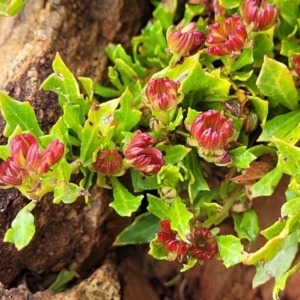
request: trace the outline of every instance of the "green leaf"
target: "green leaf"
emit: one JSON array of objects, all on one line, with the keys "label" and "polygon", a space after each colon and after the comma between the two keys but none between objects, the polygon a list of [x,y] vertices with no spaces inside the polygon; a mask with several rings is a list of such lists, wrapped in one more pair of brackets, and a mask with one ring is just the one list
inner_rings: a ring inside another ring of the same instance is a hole
[{"label": "green leaf", "polygon": [[194,151],[189,152],[185,159],[185,166],[187,167],[189,174],[188,190],[189,194],[190,201],[193,203],[194,200],[197,196],[200,191],[205,191],[209,190],[209,187],[203,176],[197,156],[196,150],[192,150]]},{"label": "green leaf", "polygon": [[281,41],[281,49],[280,54],[287,57],[291,57],[296,56],[299,52],[300,54],[300,45],[294,43],[286,39]]},{"label": "green leaf", "polygon": [[279,151],[278,162],[278,168],[283,172],[286,174],[291,175],[300,183],[300,166],[299,164],[300,150],[298,147],[291,145],[288,143],[282,140],[278,139],[274,137],[270,140],[275,144]]},{"label": "green leaf", "polygon": [[72,129],[75,133],[76,131],[77,136],[81,139],[83,127],[80,122],[80,111],[81,107],[78,105],[68,106],[70,105],[64,105],[62,106],[63,112],[63,120],[66,125],[68,129]]},{"label": "green leaf", "polygon": [[231,9],[239,7],[240,3],[240,0],[220,0],[219,3],[220,5],[226,9]]},{"label": "green leaf", "polygon": [[60,292],[64,291],[67,287],[67,284],[71,281],[73,280],[77,273],[73,270],[71,270],[71,271],[64,268],[60,270],[60,271],[54,282],[47,288],[55,292]]},{"label": "green leaf", "polygon": [[261,32],[252,32],[253,40],[253,55],[255,62],[259,62],[258,67],[260,67],[261,62],[260,62],[266,54],[272,53],[272,52],[274,45],[273,40],[274,28],[269,29],[269,30]]},{"label": "green leaf", "polygon": [[83,97],[80,93],[79,86],[74,76],[64,63],[60,56],[58,52],[53,62],[53,67],[54,73],[52,74],[43,82],[41,87],[45,90],[55,92],[58,96],[59,102],[61,106],[66,105],[79,105],[81,109],[80,119],[83,123],[85,114],[87,108],[87,104]]},{"label": "green leaf", "polygon": [[165,157],[164,155],[164,160],[166,165],[170,164],[174,165],[183,160],[186,156],[191,150],[191,149],[186,147],[182,145],[168,145],[160,149],[161,151],[165,151],[166,153]]},{"label": "green leaf", "polygon": [[238,238],[232,235],[224,235],[220,236],[216,236],[215,239],[218,244],[219,252],[218,252],[226,268],[230,267],[237,264],[241,262],[245,259],[245,255],[243,252],[243,246]]},{"label": "green leaf", "polygon": [[110,179],[113,189],[113,196],[114,200],[109,206],[114,208],[117,213],[121,216],[131,216],[132,212],[135,212],[139,207],[144,196],[143,195],[135,196],[130,193],[115,177],[110,177]]},{"label": "green leaf", "polygon": [[194,267],[196,264],[198,260],[197,259],[193,257],[189,257],[187,263],[183,264],[183,266],[180,271],[180,272],[184,272]]},{"label": "green leaf", "polygon": [[149,243],[154,237],[157,232],[160,231],[159,220],[156,216],[149,212],[144,213],[135,218],[134,222],[124,229],[116,238],[113,244],[115,246],[134,244],[138,244]]},{"label": "green leaf", "polygon": [[173,187],[177,187],[179,179],[180,181],[184,181],[184,179],[181,173],[180,172],[180,168],[179,166],[169,165],[167,167],[165,164],[157,174],[157,180],[160,185],[161,183],[165,186]]},{"label": "green leaf", "polygon": [[63,181],[59,181],[55,187],[54,190],[54,196],[53,203],[57,204],[61,202],[68,204],[75,202],[78,197],[82,195],[84,195],[84,190],[79,186],[73,183]]},{"label": "green leaf", "polygon": [[254,108],[259,120],[261,121],[261,125],[264,126],[266,122],[268,113],[268,101],[262,100],[261,98],[257,97],[249,97],[249,99],[251,102]]},{"label": "green leaf", "polygon": [[281,235],[277,236],[276,236],[268,241],[265,245],[255,252],[254,253],[250,253],[247,258],[243,261],[244,264],[249,265],[255,264],[260,261],[265,261],[263,262],[271,261],[275,256],[280,249],[284,240],[285,236]]},{"label": "green leaf", "polygon": [[276,236],[280,234],[285,227],[286,225],[286,221],[282,219],[281,219],[277,221],[269,227],[265,229],[260,232],[266,239],[270,239],[275,237]]},{"label": "green leaf", "polygon": [[1,1],[0,2],[0,16],[13,16],[19,13],[23,8],[27,0],[3,0]]},{"label": "green leaf", "polygon": [[170,206],[166,203],[165,203],[163,199],[157,197],[150,194],[147,194],[147,197],[149,204],[147,208],[147,210],[160,219],[169,219],[170,215]]},{"label": "green leaf", "polygon": [[272,260],[263,264],[256,264],[256,273],[253,279],[253,288],[263,284],[269,280],[274,277],[277,278],[281,278],[284,274],[290,267],[294,259],[297,252],[298,247],[297,232],[295,232],[288,236],[284,241],[281,248]]},{"label": "green leaf", "polygon": [[251,153],[251,152],[247,150],[246,146],[242,146],[230,151],[230,154],[233,160],[233,165],[239,168],[243,168],[244,169],[249,168],[251,162],[255,160],[256,158],[256,156]]},{"label": "green leaf", "polygon": [[279,182],[282,177],[283,173],[277,166],[276,168],[266,174],[258,181],[253,185],[251,189],[252,193],[251,192],[251,197],[254,198],[262,196],[271,196],[273,193]]},{"label": "green leaf", "polygon": [[142,192],[148,190],[153,190],[161,188],[163,185],[158,183],[157,179],[157,175],[149,176],[146,177],[144,176],[140,173],[132,168],[130,168],[131,177],[132,181],[133,189],[134,187],[134,192]]},{"label": "green leaf", "polygon": [[287,66],[273,59],[269,58],[265,55],[263,64],[259,75],[257,81],[257,85],[261,93],[268,97],[269,102],[271,107],[275,107],[279,103],[288,108],[292,110],[297,109],[298,105],[298,93],[294,83],[293,77],[290,71]]},{"label": "green leaf", "polygon": [[12,228],[8,229],[4,237],[4,242],[9,242],[14,243],[17,249],[20,250],[28,245],[32,239],[35,233],[34,217],[31,211],[36,207],[36,202],[31,202],[25,206],[20,210],[15,218],[12,223]]},{"label": "green leaf", "polygon": [[244,238],[250,241],[250,242],[254,242],[258,236],[259,230],[258,217],[256,213],[253,209],[251,209],[241,213],[233,213],[234,227],[234,228],[238,235],[240,239]]},{"label": "green leaf", "polygon": [[108,87],[103,86],[95,82],[93,83],[93,87],[95,94],[96,94],[102,97],[107,98],[112,98],[119,97],[121,94],[122,93],[118,90],[113,89]]},{"label": "green leaf", "polygon": [[171,205],[170,216],[171,228],[172,230],[177,231],[182,240],[189,242],[188,240],[188,236],[190,233],[190,227],[189,222],[193,217],[193,215],[187,208],[180,197],[176,197],[173,201]]},{"label": "green leaf", "polygon": [[164,245],[157,245],[157,242],[159,242],[156,235],[156,237],[150,242],[150,247],[149,254],[154,258],[160,260],[166,260],[168,256],[168,252],[165,248]]},{"label": "green leaf", "polygon": [[240,69],[247,65],[248,65],[254,62],[253,55],[253,49],[251,46],[251,48],[243,50],[241,55],[240,56],[235,62],[234,67],[233,65],[232,71],[235,71]]},{"label": "green leaf", "polygon": [[103,143],[106,136],[110,139],[114,131],[114,127],[113,127],[115,120],[114,115],[115,111],[119,104],[119,99],[114,99],[101,104],[93,104],[93,105],[88,114],[88,118],[85,123],[82,132],[82,142],[81,147],[80,158],[84,166],[85,166],[91,163],[94,152],[100,148]]},{"label": "green leaf", "polygon": [[297,110],[284,114],[279,115],[270,120],[266,122],[265,126],[263,126],[263,130],[261,134],[258,139],[259,142],[270,142],[270,140],[273,136],[282,139],[296,127],[300,121],[300,110]]},{"label": "green leaf", "polygon": [[164,29],[167,30],[169,26],[171,26],[173,23],[173,19],[176,11],[177,5],[177,1],[175,0],[169,0],[165,2],[167,3],[160,3],[156,8],[153,13],[153,16],[155,19],[160,21]]},{"label": "green leaf", "polygon": [[281,214],[282,218],[289,217],[293,215],[296,215],[300,213],[300,197],[298,197],[290,200],[283,204],[283,205],[281,208]]},{"label": "green leaf", "polygon": [[126,89],[120,98],[120,105],[121,107],[115,111],[115,120],[116,120],[118,124],[116,128],[116,133],[119,138],[120,143],[122,139],[122,134],[120,134],[124,131],[131,131],[133,127],[137,125],[141,118],[142,112],[135,108],[134,100],[132,95],[128,88],[126,88]]},{"label": "green leaf", "polygon": [[280,16],[288,23],[293,27],[299,24],[297,20],[298,20],[300,16],[299,9],[299,2],[296,0],[274,0],[274,4],[278,7],[280,12]]},{"label": "green leaf", "polygon": [[0,91],[0,107],[2,115],[6,122],[6,125],[4,130],[3,135],[7,137],[11,136],[18,125],[23,131],[27,131],[31,132],[34,136],[39,137],[44,134],[41,130],[38,124],[34,111],[29,102],[22,102],[15,100],[4,93]]},{"label": "green leaf", "polygon": [[285,288],[287,279],[292,275],[299,271],[300,269],[300,263],[297,264],[283,275],[283,276],[276,278],[275,284],[274,286],[272,295],[274,300],[277,299],[278,299],[278,294],[280,291],[281,290],[283,291]]}]

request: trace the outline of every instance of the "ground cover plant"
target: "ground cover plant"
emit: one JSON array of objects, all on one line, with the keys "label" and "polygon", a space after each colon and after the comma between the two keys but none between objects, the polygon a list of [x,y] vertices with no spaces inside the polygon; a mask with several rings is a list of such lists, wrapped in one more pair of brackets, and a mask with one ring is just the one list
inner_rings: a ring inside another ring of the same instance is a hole
[{"label": "ground cover plant", "polygon": [[[28,102],[18,102],[4,93],[0,93],[0,108],[6,123],[4,132],[9,144],[0,146],[0,174],[1,188],[15,187],[31,201],[19,212],[5,236],[5,241],[14,243],[18,250],[26,247],[35,234],[34,209],[45,194],[53,192],[53,203],[71,203],[84,196],[88,206],[91,202],[90,191],[94,185],[112,190],[113,201],[110,205],[120,215],[125,217],[135,214],[135,221],[116,238],[115,245],[149,243],[149,252],[155,259],[182,261],[182,272],[212,259],[221,259],[227,268],[240,263],[257,267],[252,286],[257,286],[275,277],[273,299],[277,299],[279,291],[284,289],[287,279],[300,269],[300,264],[293,265],[299,242],[300,194],[299,160],[300,112],[298,107],[300,66],[300,49],[299,38],[300,14],[298,1],[223,0],[213,6],[210,2],[169,0],[164,2],[153,1],[155,8],[153,17],[139,35],[132,39],[132,50],[129,55],[121,45],[108,45],[106,52],[112,63],[108,69],[109,87],[103,86],[86,77],[75,78],[58,53],[53,62],[53,72],[40,87],[56,94],[63,113],[49,132],[43,132],[39,126],[33,110]],[[251,205],[258,197],[271,195],[285,173],[291,178],[286,193],[286,201],[278,213],[279,219],[269,228],[260,228],[258,215]],[[218,226],[228,217],[233,219],[236,235],[225,235],[220,233]],[[249,250],[260,233],[267,239],[266,244],[254,253]],[[78,184],[72,181],[72,174],[79,174],[82,178]]]}]

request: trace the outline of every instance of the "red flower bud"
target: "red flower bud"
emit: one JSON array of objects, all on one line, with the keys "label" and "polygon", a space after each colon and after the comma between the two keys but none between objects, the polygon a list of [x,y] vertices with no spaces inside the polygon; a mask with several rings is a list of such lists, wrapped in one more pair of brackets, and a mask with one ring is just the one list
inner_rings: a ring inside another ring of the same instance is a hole
[{"label": "red flower bud", "polygon": [[173,109],[177,106],[176,100],[177,94],[177,89],[178,87],[176,82],[165,77],[163,78],[159,78],[150,80],[146,89],[146,95],[151,105],[151,108],[156,111],[167,111]]},{"label": "red flower bud", "polygon": [[151,147],[154,143],[154,139],[147,133],[143,133],[138,130],[133,135],[131,140],[124,145],[123,150],[127,163],[145,176],[150,176],[158,173],[161,168],[164,164],[162,153],[158,149]]},{"label": "red flower bud", "polygon": [[191,126],[191,134],[196,140],[200,146],[206,149],[210,150],[214,150],[218,149],[223,148],[227,145],[227,141],[231,135],[233,131],[233,126],[232,121],[223,116],[219,111],[215,110],[210,110],[203,113],[200,113],[193,122]]},{"label": "red flower bud", "polygon": [[122,168],[122,157],[118,152],[117,150],[103,150],[98,154],[97,159],[94,165],[97,172],[99,172],[104,175],[108,175],[109,176],[114,175],[120,172]]},{"label": "red flower bud", "polygon": [[28,173],[24,170],[18,167],[15,163],[11,157],[4,162],[0,165],[0,180],[4,185],[13,186],[18,186],[22,184],[26,179],[28,177]]},{"label": "red flower bud", "polygon": [[171,234],[173,234],[173,230],[172,232],[170,225],[170,221],[168,220],[160,220],[160,226],[164,232]]},{"label": "red flower bud", "polygon": [[243,4],[241,10],[243,17],[247,24],[253,23],[253,31],[259,31],[270,28],[278,18],[279,14],[279,9],[275,6],[270,4],[265,0],[246,0]]},{"label": "red flower bud", "polygon": [[172,234],[167,233],[162,231],[163,232],[158,232],[157,236],[159,241],[163,243],[164,244],[169,241],[173,239],[174,239],[174,235]]},{"label": "red flower bud", "polygon": [[292,58],[292,61],[294,64],[295,71],[299,77],[300,75],[300,54],[296,55],[296,56]]},{"label": "red flower bud", "polygon": [[232,17],[228,18],[221,24],[215,22],[211,25],[208,28],[209,33],[206,39],[205,43],[208,47],[207,52],[210,55],[223,56],[225,55],[236,56],[240,54],[240,52],[244,46],[247,36],[247,32],[245,27],[242,21],[238,15],[234,14]]},{"label": "red flower bud", "polygon": [[171,53],[175,53],[179,54],[183,56],[188,56],[192,55],[196,53],[203,47],[205,39],[204,33],[196,29],[197,23],[193,22],[187,25],[181,29],[177,25],[177,28],[171,27],[168,29],[167,34],[168,51]]}]

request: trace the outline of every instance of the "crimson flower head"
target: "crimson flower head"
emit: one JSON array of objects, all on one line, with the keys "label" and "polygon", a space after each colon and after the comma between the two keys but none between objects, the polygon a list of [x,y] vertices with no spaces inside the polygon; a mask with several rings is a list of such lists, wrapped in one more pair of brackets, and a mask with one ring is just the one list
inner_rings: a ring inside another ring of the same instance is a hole
[{"label": "crimson flower head", "polygon": [[199,114],[195,119],[191,125],[190,130],[192,138],[187,140],[188,144],[198,147],[199,155],[209,162],[213,162],[218,165],[226,165],[231,163],[231,158],[228,152],[228,142],[234,132],[233,124],[231,120],[228,119],[224,116],[217,110],[210,110]]},{"label": "crimson flower head", "polygon": [[121,173],[123,173],[122,166],[122,157],[118,152],[117,150],[103,150],[101,151],[100,151],[94,164],[95,170],[100,173],[108,176],[115,175]]},{"label": "crimson flower head", "polygon": [[38,141],[32,134],[26,133],[15,136],[12,140],[9,147],[9,149],[11,156],[4,162],[0,165],[0,181],[7,185],[19,186],[33,173],[40,175],[48,172],[49,168],[60,160],[64,152],[64,145],[57,140],[53,140],[44,151],[40,151]]},{"label": "crimson flower head", "polygon": [[253,24],[253,31],[259,31],[270,28],[275,22],[278,18],[279,14],[279,10],[276,6],[272,5],[265,0],[245,0],[242,6],[241,11],[245,20],[247,24]]},{"label": "crimson flower head", "polygon": [[192,245],[189,250],[190,255],[195,258],[201,260],[206,260],[204,261],[210,260],[213,258],[217,251],[217,245],[216,240],[215,242],[211,233],[207,228],[202,227],[200,228],[193,228],[192,232],[191,233],[191,239]]},{"label": "crimson flower head", "polygon": [[130,141],[125,144],[123,148],[123,152],[127,163],[145,176],[150,176],[158,173],[164,164],[162,152],[157,149],[153,147],[150,147],[154,145],[154,140],[149,133],[143,133],[139,130],[134,132],[134,133]]},{"label": "crimson flower head", "polygon": [[166,111],[174,109],[177,105],[176,99],[177,95],[177,91],[178,87],[176,82],[165,77],[163,78],[159,78],[150,80],[146,89],[146,94],[147,98],[151,105],[151,108],[156,111]]},{"label": "crimson flower head", "polygon": [[208,46],[207,51],[208,54],[214,56],[220,56],[229,55],[235,57],[239,55],[245,44],[247,37],[247,32],[245,27],[240,17],[236,13],[232,17],[225,19],[222,24],[215,22],[207,28],[209,33],[207,36],[205,43]]},{"label": "crimson flower head", "polygon": [[192,22],[180,29],[178,25],[175,29],[174,25],[167,30],[167,37],[168,51],[171,53],[175,53],[184,56],[188,56],[193,55],[199,51],[203,47],[205,39],[205,35],[202,31],[196,30],[197,24],[194,22]]}]

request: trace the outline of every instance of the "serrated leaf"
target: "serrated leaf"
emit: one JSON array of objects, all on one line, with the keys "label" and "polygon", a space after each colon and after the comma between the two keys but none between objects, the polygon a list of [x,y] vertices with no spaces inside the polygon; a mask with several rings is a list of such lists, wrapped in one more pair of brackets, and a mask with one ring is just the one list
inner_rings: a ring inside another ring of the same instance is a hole
[{"label": "serrated leaf", "polygon": [[75,202],[78,197],[82,195],[84,195],[84,190],[79,186],[73,183],[63,181],[59,181],[55,187],[54,190],[54,196],[53,203],[57,204],[61,202],[68,204]]},{"label": "serrated leaf", "polygon": [[243,261],[244,264],[249,265],[255,264],[260,261],[262,261],[266,262],[272,260],[275,256],[281,247],[285,236],[281,235],[279,235],[267,241],[265,245],[255,252],[254,253],[250,253],[247,258]]},{"label": "serrated leaf", "polygon": [[189,152],[185,159],[185,165],[188,169],[189,176],[188,187],[189,197],[192,204],[194,200],[197,196],[200,191],[205,191],[209,190],[209,187],[203,176],[199,163],[196,152],[194,150],[190,152]]},{"label": "serrated leaf", "polygon": [[32,239],[35,233],[34,217],[31,211],[36,207],[36,202],[31,202],[25,206],[20,210],[15,218],[12,223],[12,228],[8,229],[4,237],[4,242],[9,242],[14,243],[17,249],[20,250],[28,245]]},{"label": "serrated leaf", "polygon": [[116,133],[119,138],[120,143],[122,139],[122,134],[120,134],[124,131],[131,131],[133,127],[137,125],[141,118],[142,112],[135,108],[135,105],[133,97],[131,93],[127,87],[126,89],[120,98],[120,108],[116,110],[114,115],[116,120],[118,124],[116,128]]},{"label": "serrated leaf", "polygon": [[150,242],[150,249],[148,253],[156,259],[161,260],[166,260],[168,256],[168,252],[165,248],[164,245],[157,245],[158,240],[156,235],[156,237]]},{"label": "serrated leaf", "polygon": [[242,146],[230,151],[230,154],[233,160],[233,165],[239,168],[243,168],[244,169],[249,168],[251,162],[255,160],[256,158],[256,156],[251,153],[251,152],[247,150],[246,146]]},{"label": "serrated leaf", "polygon": [[63,105],[79,105],[81,108],[81,112],[80,117],[81,123],[84,119],[85,113],[86,112],[87,104],[84,99],[80,92],[78,83],[77,83],[76,79],[72,73],[67,67],[58,53],[57,53],[54,60],[52,66],[54,71],[42,84],[41,86],[44,90],[56,92],[58,95],[59,102],[62,108]]},{"label": "serrated leaf", "polygon": [[300,263],[298,263],[292,268],[288,271],[282,276],[277,279],[276,278],[275,284],[274,286],[272,295],[274,300],[278,299],[278,294],[280,291],[281,290],[283,291],[285,288],[287,279],[292,275],[299,271],[300,269]]},{"label": "serrated leaf", "polygon": [[284,114],[279,115],[270,120],[266,122],[265,126],[263,126],[263,130],[261,134],[258,139],[259,142],[269,142],[272,137],[274,136],[280,139],[282,139],[296,127],[300,121],[300,110],[296,110],[291,112]]},{"label": "serrated leaf", "polygon": [[164,155],[164,160],[166,165],[169,164],[175,165],[176,164],[184,159],[187,154],[192,150],[182,145],[169,145],[160,150],[162,150],[166,152],[166,155]]},{"label": "serrated leaf", "polygon": [[237,264],[241,262],[245,259],[245,255],[243,252],[243,246],[238,238],[232,235],[224,235],[220,236],[215,236],[215,239],[218,244],[218,248],[219,250],[218,252],[226,268]]},{"label": "serrated leaf", "polygon": [[253,56],[253,48],[251,47],[252,48],[244,49],[238,59],[236,60],[232,69],[234,71],[238,70],[242,68],[247,65],[251,64],[254,61]]},{"label": "serrated leaf", "polygon": [[34,136],[39,137],[44,134],[39,126],[33,109],[28,101],[22,102],[15,100],[4,93],[4,92],[0,91],[0,107],[2,115],[6,122],[6,125],[4,130],[3,135],[7,137],[11,136],[17,126],[19,126],[23,131],[27,131],[31,132]]},{"label": "serrated leaf", "polygon": [[157,232],[160,231],[159,220],[156,216],[149,212],[144,213],[135,218],[134,222],[124,229],[116,238],[113,244],[115,246],[134,244],[138,244],[149,243],[154,237]]},{"label": "serrated leaf", "polygon": [[186,262],[188,263],[183,264],[183,266],[180,271],[180,272],[184,272],[194,267],[196,264],[198,260],[197,259],[193,257],[189,257],[188,261]]},{"label": "serrated leaf", "polygon": [[79,119],[80,113],[80,109],[81,109],[79,105],[75,105],[71,106],[67,105],[63,105],[63,120],[66,125],[68,129],[72,129],[75,133],[76,131],[77,136],[81,139],[81,138],[83,127],[80,123],[80,117]]},{"label": "serrated leaf", "polygon": [[278,139],[274,137],[270,140],[277,146],[279,152],[278,159],[278,168],[283,172],[294,177],[296,181],[300,183],[300,166],[299,164],[300,150],[298,147],[291,145],[288,143],[282,140]]},{"label": "serrated leaf", "polygon": [[114,115],[115,111],[119,104],[119,99],[114,99],[101,104],[100,105],[94,104],[93,105],[88,114],[88,118],[85,123],[82,132],[82,140],[81,147],[80,158],[84,166],[89,165],[92,161],[93,153],[100,148],[104,141],[106,137],[108,143],[114,131],[114,126],[115,120]]},{"label": "serrated leaf", "polygon": [[170,206],[166,203],[165,203],[163,199],[157,197],[152,195],[153,194],[147,194],[147,197],[149,204],[147,208],[147,210],[156,216],[160,219],[169,219],[170,215]]},{"label": "serrated leaf", "polygon": [[178,233],[182,240],[183,240],[189,243],[187,236],[188,236],[190,232],[190,228],[189,221],[193,218],[193,214],[189,211],[184,203],[180,197],[176,197],[173,201],[171,205],[170,216],[171,229],[178,232]]},{"label": "serrated leaf", "polygon": [[260,67],[261,62],[260,62],[266,54],[272,53],[272,52],[274,45],[273,40],[274,28],[270,28],[269,30],[261,32],[252,32],[253,38],[253,56],[255,61],[258,62]]},{"label": "serrated leaf", "polygon": [[134,192],[140,192],[148,190],[153,190],[158,189],[164,185],[158,183],[156,174],[154,175],[145,177],[140,173],[132,168],[130,168],[131,177],[132,181],[133,189],[134,187]]},{"label": "serrated leaf", "polygon": [[283,204],[283,205],[281,208],[281,214],[282,218],[289,217],[293,216],[291,215],[295,215],[299,214],[300,210],[300,197],[294,199],[292,199]]},{"label": "serrated leaf", "polygon": [[144,196],[143,195],[135,196],[130,193],[115,177],[110,177],[110,179],[113,189],[113,196],[114,200],[109,206],[114,208],[117,213],[121,216],[131,216],[132,212],[135,212],[139,207]]},{"label": "serrated leaf", "polygon": [[280,234],[286,225],[286,221],[282,219],[280,219],[273,224],[267,228],[263,230],[260,232],[266,239],[270,239]]},{"label": "serrated leaf", "polygon": [[233,213],[234,227],[240,239],[244,238],[250,241],[250,242],[254,242],[258,236],[259,230],[258,217],[256,213],[253,209],[251,209],[241,213]]},{"label": "serrated leaf", "polygon": [[283,173],[277,166],[276,168],[266,174],[258,181],[251,187],[251,197],[254,198],[262,196],[268,196],[272,195],[279,182],[282,177]]},{"label": "serrated leaf", "polygon": [[157,180],[159,184],[163,184],[165,186],[176,187],[178,183],[179,179],[181,181],[184,181],[184,179],[181,173],[180,172],[180,168],[179,166],[169,165],[168,166],[164,165],[157,174]]},{"label": "serrated leaf", "polygon": [[259,120],[261,121],[261,125],[264,126],[266,122],[268,114],[268,101],[262,99],[258,97],[249,97],[249,99],[251,102],[254,108]]},{"label": "serrated leaf", "polygon": [[253,279],[253,288],[263,284],[272,278],[278,278],[282,277],[285,272],[289,269],[294,259],[297,252],[298,247],[297,232],[295,232],[288,236],[284,241],[281,249],[277,253],[275,257],[270,261],[263,264],[256,264],[256,273]]},{"label": "serrated leaf", "polygon": [[293,77],[290,71],[286,65],[266,56],[265,55],[263,64],[259,75],[257,81],[257,85],[262,94],[268,96],[268,100],[271,106],[271,107],[276,107],[279,103],[291,110],[297,109],[298,105],[298,93],[294,83]]}]

